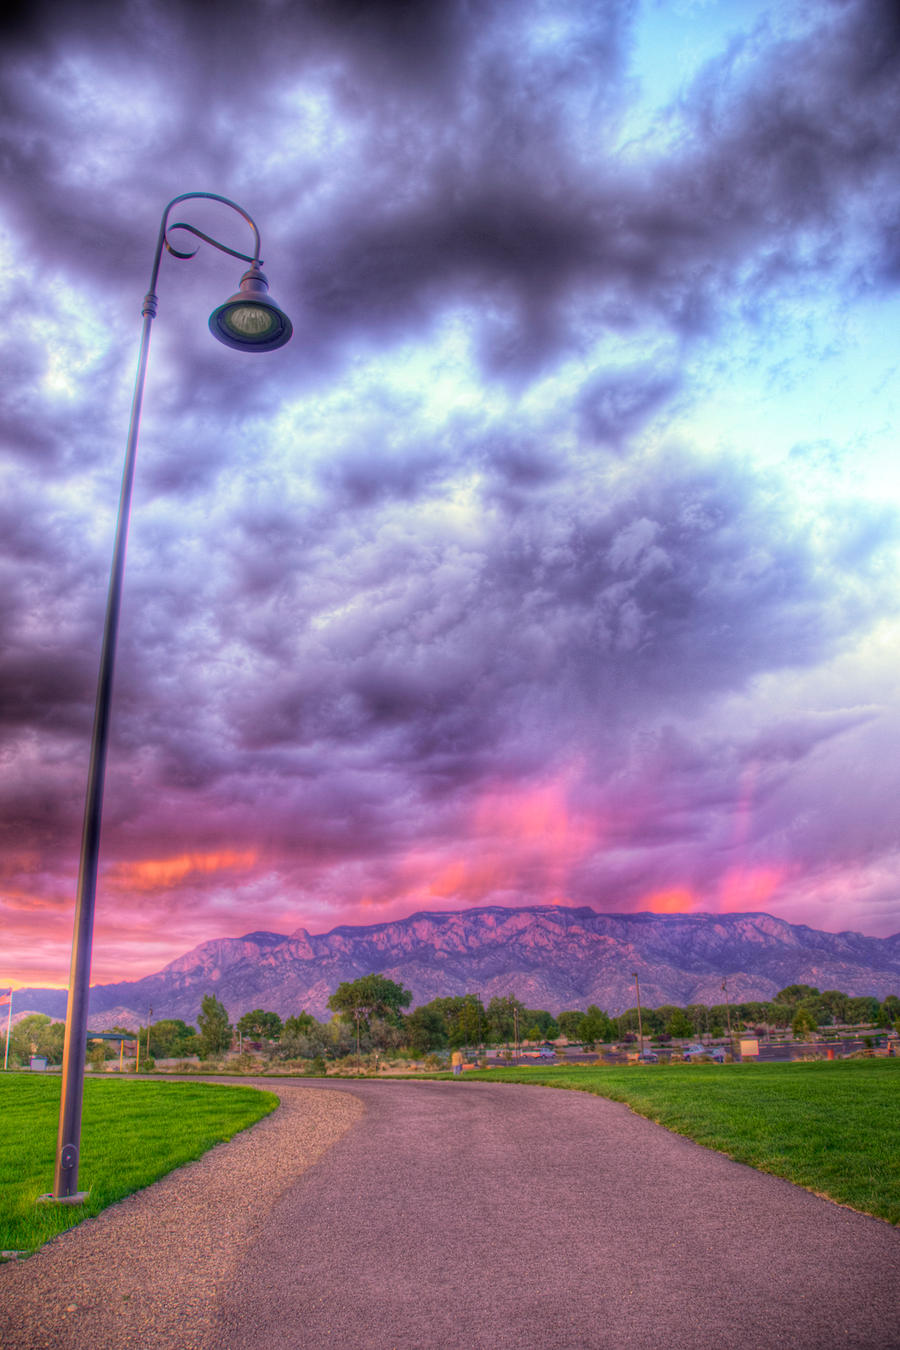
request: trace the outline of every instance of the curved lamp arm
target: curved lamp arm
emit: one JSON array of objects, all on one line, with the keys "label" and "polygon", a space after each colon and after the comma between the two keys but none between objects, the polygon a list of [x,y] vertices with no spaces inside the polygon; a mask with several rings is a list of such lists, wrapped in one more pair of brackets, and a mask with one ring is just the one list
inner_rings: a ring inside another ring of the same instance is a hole
[{"label": "curved lamp arm", "polygon": [[[219,194],[198,192],[191,192],[177,196],[170,201],[163,211],[148,291],[145,297],[142,313],[155,317],[157,301],[156,289],[163,248],[175,257],[184,260],[194,257],[198,249],[185,253],[174,248],[168,238],[168,230],[182,229],[190,232],[219,250],[248,262],[257,267],[261,266],[259,231],[252,217],[235,202]],[[220,202],[231,208],[249,224],[254,236],[254,253],[252,257],[233,250],[193,226],[183,222],[168,225],[169,214],[174,206],[181,202],[196,199],[206,199]]]},{"label": "curved lamp arm", "polygon": [[194,257],[198,251],[197,247],[189,252],[183,252],[174,248],[168,237],[168,230],[174,230],[178,229],[188,231],[223,252],[252,264],[261,266],[263,260],[259,258],[254,258],[222,244],[194,226],[185,222],[176,222],[168,226],[164,244],[167,252],[176,258],[186,260]]}]

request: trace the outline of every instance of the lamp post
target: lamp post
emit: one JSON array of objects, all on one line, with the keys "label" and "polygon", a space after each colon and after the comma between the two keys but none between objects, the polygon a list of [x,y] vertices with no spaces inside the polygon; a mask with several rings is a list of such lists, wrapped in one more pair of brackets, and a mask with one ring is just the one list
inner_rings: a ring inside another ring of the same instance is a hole
[{"label": "lamp post", "polygon": [[637,1008],[639,1032],[639,1058],[643,1059],[643,1047],[642,1020],[640,999],[639,980],[637,972],[632,972],[636,988]]},{"label": "lamp post", "polygon": [[[185,230],[218,250],[251,264],[240,280],[239,291],[228,298],[209,318],[209,330],[222,344],[242,351],[259,352],[273,351],[291,340],[292,322],[267,294],[268,283],[260,268],[260,237],[255,222],[239,205],[215,193],[191,192],[174,197],[163,211],[148,291],[142,306],[143,325],[125,457],[103,635],[89,764],[77,891],[63,1061],[57,1156],[53,1192],[40,1199],[66,1203],[82,1203],[87,1193],[77,1191],[92,938],[105,770],[108,742],[111,697],[134,470],[152,321],[157,312],[157,282],[163,249],[181,261],[194,257],[200,245],[187,252],[172,247],[168,231]],[[253,231],[253,256],[233,250],[190,224],[179,221],[169,225],[169,213],[176,204],[191,199],[207,199],[223,203],[242,217]]]}]

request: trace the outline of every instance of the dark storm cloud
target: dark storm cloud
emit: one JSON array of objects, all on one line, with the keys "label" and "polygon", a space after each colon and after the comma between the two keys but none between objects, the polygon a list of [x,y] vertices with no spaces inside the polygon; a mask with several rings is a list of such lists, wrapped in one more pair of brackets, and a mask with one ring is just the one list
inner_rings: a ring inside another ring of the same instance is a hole
[{"label": "dark storm cloud", "polygon": [[[649,703],[659,712],[695,712],[724,691],[740,688],[760,671],[813,665],[866,626],[889,598],[890,581],[873,586],[875,553],[859,556],[855,574],[841,561],[842,584],[836,586],[828,542],[817,539],[778,504],[778,482],[729,465],[706,465],[674,451],[634,472],[628,493],[608,503],[602,478],[577,506],[568,496],[518,511],[484,543],[443,556],[428,532],[412,533],[394,555],[368,552],[366,513],[356,515],[360,551],[345,560],[347,596],[354,596],[354,571],[370,598],[314,632],[301,574],[279,580],[277,632],[253,639],[260,612],[218,604],[216,586],[195,608],[231,612],[245,648],[258,648],[259,657],[239,671],[215,668],[220,635],[182,630],[192,608],[180,602],[179,664],[192,654],[182,716],[168,702],[165,676],[128,670],[122,698],[138,718],[157,708],[166,722],[141,733],[147,744],[165,744],[183,779],[192,778],[191,756],[199,754],[209,782],[208,733],[186,734],[205,704],[221,736],[252,757],[274,746],[316,746],[323,752],[415,772],[452,751],[459,783],[527,756],[536,764],[567,750],[578,727],[632,722]],[[154,650],[154,614],[134,598],[134,645],[143,654]],[[881,546],[898,541],[897,520],[871,537]],[[213,779],[234,767],[230,752],[217,756]],[[165,602],[160,611],[162,650],[170,646]],[[847,517],[864,535],[860,508],[847,507]],[[204,667],[201,643],[211,640],[212,662]],[[384,525],[376,510],[369,523],[375,533]],[[290,774],[298,763],[289,756],[282,767]]]},{"label": "dark storm cloud", "polygon": [[[408,146],[379,143],[385,181],[412,187],[409,204],[368,185],[337,199],[325,238],[310,239],[308,302],[325,330],[413,323],[450,291],[479,296],[510,319],[485,319],[483,348],[487,371],[537,368],[577,338],[566,308],[590,303],[611,328],[624,330],[655,314],[686,339],[710,330],[737,284],[748,313],[776,288],[801,286],[825,265],[852,281],[897,219],[893,130],[900,107],[896,81],[886,78],[898,58],[875,7],[834,8],[818,32],[770,49],[712,61],[672,115],[677,149],[649,166],[611,173],[604,154],[573,153],[557,121],[530,115],[520,83],[501,79],[474,93],[482,102],[471,141],[449,143],[443,153],[410,162]],[[865,182],[880,184],[875,219],[856,219],[854,196]],[[498,144],[497,123],[516,131]],[[553,94],[552,73],[540,93]],[[541,68],[528,68],[539,84]]]},{"label": "dark storm cloud", "polygon": [[[453,295],[497,311],[478,320],[486,370],[500,375],[539,369],[577,339],[576,317],[588,304],[616,331],[655,314],[687,338],[716,325],[718,308],[740,276],[743,303],[802,278],[818,238],[816,265],[859,267],[860,254],[842,258],[841,233],[853,219],[853,194],[865,181],[884,180],[876,218],[856,223],[871,250],[884,246],[898,211],[892,128],[897,122],[896,41],[879,5],[825,6],[819,30],[794,41],[729,54],[709,65],[671,115],[676,149],[639,166],[612,169],[608,151],[617,132],[618,109],[598,104],[594,136],[586,145],[573,146],[563,108],[579,87],[617,87],[627,52],[632,6],[569,6],[570,45],[527,43],[533,9],[500,3],[475,7],[461,4],[409,6],[217,6],[215,21],[191,6],[134,7],[133,61],[142,62],[137,35],[149,39],[147,62],[166,59],[165,101],[173,100],[156,148],[141,147],[142,174],[165,201],[165,164],[172,153],[191,161],[190,126],[204,127],[206,172],[226,144],[216,145],[227,95],[249,63],[265,67],[271,78],[246,113],[246,131],[274,116],[269,100],[277,79],[302,81],[329,69],[328,92],[350,113],[368,173],[337,177],[317,206],[306,177],[312,165],[299,155],[295,180],[267,188],[281,208],[270,216],[294,218],[292,252],[302,289],[291,295],[302,326],[317,337],[399,332],[426,319]],[[50,257],[80,239],[82,269],[96,266],[98,282],[143,255],[129,198],[100,202],[68,168],[49,86],[25,63],[11,72],[5,153],[19,224]],[[103,15],[49,7],[33,23],[49,63],[67,39],[88,61]],[[122,7],[114,6],[98,48],[120,54],[130,46]],[[161,94],[161,72],[156,65],[148,96]]]}]

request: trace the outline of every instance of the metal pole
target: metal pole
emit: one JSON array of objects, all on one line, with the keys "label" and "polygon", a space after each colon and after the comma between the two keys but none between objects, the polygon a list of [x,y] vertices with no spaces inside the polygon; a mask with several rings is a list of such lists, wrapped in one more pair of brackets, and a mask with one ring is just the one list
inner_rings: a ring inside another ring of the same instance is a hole
[{"label": "metal pole", "polygon": [[111,699],[127,540],[138,437],[152,321],[156,313],[156,296],[151,291],[145,298],[142,312],[144,316],[121,488],[99,670],[81,846],[62,1071],[62,1081],[57,1155],[52,1200],[80,1203],[88,1193],[78,1192],[78,1176],[92,941],[104,783],[109,734]]},{"label": "metal pole", "polygon": [[4,1072],[7,1071],[8,1063],[10,1035],[11,1035],[11,1019],[13,991],[10,987],[8,1017],[6,1039],[4,1062]]},{"label": "metal pole", "polygon": [[632,972],[636,987],[637,1007],[639,1031],[639,1057],[643,1058],[643,1045],[642,1022],[639,985],[639,981],[637,972]]}]

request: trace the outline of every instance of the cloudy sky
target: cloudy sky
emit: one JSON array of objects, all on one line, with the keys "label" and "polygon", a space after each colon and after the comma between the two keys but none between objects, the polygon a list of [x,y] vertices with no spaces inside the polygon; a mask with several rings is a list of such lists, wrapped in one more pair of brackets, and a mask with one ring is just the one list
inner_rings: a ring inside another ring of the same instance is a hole
[{"label": "cloudy sky", "polygon": [[[236,289],[243,265],[203,244],[193,261],[162,260],[131,526],[105,806],[93,979],[138,978],[209,937],[387,921],[421,909],[559,902],[612,911],[767,911],[798,923],[884,935],[900,930],[898,635],[900,631],[900,345],[900,27],[893,4],[854,0],[247,0],[243,3],[93,2],[88,6],[30,3],[5,21],[0,94],[3,325],[0,329],[0,763],[0,982],[65,984],[100,634],[144,294],[163,208],[177,193],[214,192],[235,200],[257,220],[272,294],[294,320],[294,340],[275,354],[241,354],[211,340],[206,316]],[[248,226],[226,207],[199,200],[172,213],[240,251],[253,251]]]}]

